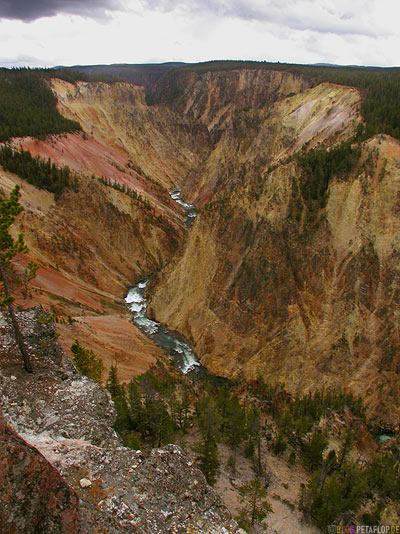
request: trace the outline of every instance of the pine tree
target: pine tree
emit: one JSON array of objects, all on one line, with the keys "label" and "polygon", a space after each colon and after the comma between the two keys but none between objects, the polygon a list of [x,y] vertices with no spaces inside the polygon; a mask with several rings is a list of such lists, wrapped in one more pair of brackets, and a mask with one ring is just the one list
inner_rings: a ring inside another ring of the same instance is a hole
[{"label": "pine tree", "polygon": [[134,429],[142,433],[143,427],[144,413],[144,409],[141,395],[140,395],[137,384],[133,380],[129,383],[128,390],[128,399],[129,411],[132,427]]},{"label": "pine tree", "polygon": [[25,245],[22,232],[15,241],[9,232],[10,227],[24,208],[19,204],[20,192],[17,184],[10,194],[9,199],[0,199],[0,276],[2,284],[2,293],[0,293],[0,308],[7,308],[12,324],[16,341],[22,357],[24,367],[27,372],[32,372],[32,367],[27,349],[24,342],[13,307],[14,297],[10,294],[9,279],[11,276],[20,283],[24,278],[25,288],[27,282],[35,276],[38,266],[33,262],[29,262],[23,278],[16,276],[12,263],[13,259],[17,253],[26,253],[28,249]]},{"label": "pine tree", "polygon": [[214,436],[210,434],[206,434],[202,436],[201,441],[197,443],[195,450],[198,454],[197,459],[200,469],[203,473],[209,485],[215,484],[219,468],[219,464],[217,442]]},{"label": "pine tree", "polygon": [[[260,413],[257,408],[253,407],[247,414],[245,432],[248,436],[248,440],[246,446],[246,455],[253,458],[254,465],[254,469],[257,475],[261,475],[262,471],[261,456],[261,447],[262,429],[261,424]],[[253,456],[256,451],[256,457]]]},{"label": "pine tree", "polygon": [[150,439],[152,448],[159,447],[163,444],[172,440],[174,433],[174,427],[173,422],[163,401],[158,398],[147,397],[145,400],[144,415],[144,431]]},{"label": "pine tree", "polygon": [[245,426],[245,411],[242,409],[236,396],[232,395],[229,399],[226,412],[224,430],[227,442],[232,451],[231,464],[233,472],[234,474],[236,471],[236,456],[237,450],[244,438]]},{"label": "pine tree", "polygon": [[98,382],[102,381],[101,380],[103,369],[103,365],[101,360],[91,349],[86,349],[82,346],[80,344],[78,340],[75,340],[72,344],[70,348],[73,356],[72,360],[75,366],[80,373]]},{"label": "pine tree", "polygon": [[171,417],[177,430],[181,430],[186,433],[189,417],[189,398],[188,391],[185,389],[179,397],[175,392],[173,393],[170,401]]},{"label": "pine tree", "polygon": [[239,525],[247,530],[253,527],[257,523],[261,523],[266,518],[268,514],[272,512],[272,508],[269,502],[265,500],[267,493],[267,491],[263,488],[259,479],[254,479],[249,483],[239,487],[239,493],[241,497],[241,501],[246,505],[241,511],[239,518]]},{"label": "pine tree", "polygon": [[306,466],[312,471],[316,469],[321,465],[323,457],[322,456],[323,452],[327,446],[328,442],[327,438],[318,428],[313,434],[309,443],[305,445],[304,456]]},{"label": "pine tree", "polygon": [[196,444],[195,449],[198,454],[197,458],[199,466],[206,478],[207,482],[211,485],[215,483],[219,467],[218,451],[217,444],[217,436],[221,424],[221,420],[214,402],[210,395],[202,399],[197,403],[196,408],[198,416],[198,422],[201,434],[201,440]]},{"label": "pine tree", "polygon": [[118,381],[117,371],[117,367],[115,361],[111,366],[105,387],[109,391],[111,396],[113,400],[120,394],[121,387]]}]

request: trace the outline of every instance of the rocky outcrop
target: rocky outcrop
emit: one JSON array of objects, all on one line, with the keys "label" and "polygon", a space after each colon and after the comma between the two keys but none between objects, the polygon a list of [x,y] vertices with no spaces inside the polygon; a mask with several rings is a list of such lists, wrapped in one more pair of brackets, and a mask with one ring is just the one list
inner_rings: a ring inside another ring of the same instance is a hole
[{"label": "rocky outcrop", "polygon": [[79,498],[77,494],[54,467],[37,450],[22,439],[1,419],[0,424],[0,495],[2,503],[0,511],[0,519],[3,534],[43,532],[54,533],[82,533]]},{"label": "rocky outcrop", "polygon": [[[7,506],[3,508],[4,522],[10,532],[49,532],[103,532],[113,534],[128,532],[156,534],[199,532],[212,534],[240,533],[218,496],[206,483],[203,475],[177,446],[172,445],[146,453],[125,448],[112,428],[115,414],[110,395],[89,378],[79,376],[54,337],[55,329],[38,307],[16,314],[32,360],[33,374],[28,374],[23,371],[8,319],[5,314],[0,315],[0,408],[6,424],[2,426],[3,443],[0,453],[0,477],[8,483],[2,490],[5,495]],[[25,508],[30,511],[24,515]]]}]

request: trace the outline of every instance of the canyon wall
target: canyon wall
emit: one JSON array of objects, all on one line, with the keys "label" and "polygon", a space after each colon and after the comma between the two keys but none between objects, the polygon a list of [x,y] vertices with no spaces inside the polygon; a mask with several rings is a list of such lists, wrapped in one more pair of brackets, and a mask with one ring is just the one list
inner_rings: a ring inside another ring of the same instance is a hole
[{"label": "canyon wall", "polygon": [[[304,193],[305,178],[295,154],[304,147],[330,147],[352,138],[360,121],[360,96],[356,90],[328,83],[307,87],[288,75],[289,93],[282,91],[270,98],[256,100],[256,107],[242,108],[241,91],[238,90],[238,107],[232,94],[222,133],[214,141],[213,150],[196,176],[186,182],[184,189],[190,199],[202,206],[184,250],[158,275],[150,305],[152,313],[158,320],[183,333],[191,340],[202,362],[211,372],[231,378],[257,379],[261,375],[267,382],[284,384],[291,392],[312,390],[316,387],[344,387],[363,397],[370,413],[382,420],[398,420],[398,399],[399,345],[397,313],[399,298],[397,277],[399,250],[398,233],[400,221],[398,207],[400,180],[400,143],[387,136],[378,136],[363,143],[358,163],[347,177],[333,176],[323,201],[310,199]],[[210,102],[208,76],[200,87],[206,94],[196,100]],[[208,106],[196,115],[213,130],[213,121],[205,120]],[[223,85],[224,73],[213,76]],[[187,96],[184,90],[176,106]]]}]

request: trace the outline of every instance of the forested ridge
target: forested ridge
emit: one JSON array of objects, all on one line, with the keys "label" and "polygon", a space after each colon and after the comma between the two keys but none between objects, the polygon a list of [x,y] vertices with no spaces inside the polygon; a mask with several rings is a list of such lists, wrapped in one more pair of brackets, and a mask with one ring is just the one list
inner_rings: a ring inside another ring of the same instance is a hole
[{"label": "forested ridge", "polygon": [[[69,132],[80,131],[81,127],[78,122],[67,119],[61,116],[56,107],[57,101],[49,86],[48,79],[53,76],[62,76],[65,80],[69,75],[63,71],[56,71],[49,69],[8,69],[2,68],[0,72],[0,142],[4,142],[13,137],[31,136],[38,138],[43,138],[48,135]],[[70,73],[70,82],[77,78],[76,73]]]},{"label": "forested ridge", "polygon": [[16,174],[23,179],[41,189],[45,189],[50,192],[54,193],[56,199],[60,196],[64,189],[70,187],[77,189],[76,177],[72,182],[70,169],[66,166],[59,168],[48,159],[47,161],[43,160],[38,157],[32,157],[28,151],[16,151],[12,149],[6,144],[0,148],[0,164],[4,169]]},{"label": "forested ridge", "polygon": [[[201,73],[211,71],[246,69],[260,69],[286,71],[311,78],[315,85],[322,82],[330,82],[355,87],[360,90],[362,97],[362,114],[365,122],[364,139],[380,132],[400,139],[400,69],[394,68],[319,66],[246,61],[212,61],[207,63],[189,64],[169,71],[163,76],[172,82],[179,72],[190,71]],[[43,69],[17,68],[12,69],[0,68],[0,143],[13,137],[31,135],[35,137],[43,137],[47,135],[80,130],[81,126],[77,122],[66,119],[59,114],[56,107],[56,98],[49,87],[48,80],[53,76],[73,83],[79,80],[112,82],[118,79],[107,72],[96,72],[92,75],[75,71],[71,68]]]}]

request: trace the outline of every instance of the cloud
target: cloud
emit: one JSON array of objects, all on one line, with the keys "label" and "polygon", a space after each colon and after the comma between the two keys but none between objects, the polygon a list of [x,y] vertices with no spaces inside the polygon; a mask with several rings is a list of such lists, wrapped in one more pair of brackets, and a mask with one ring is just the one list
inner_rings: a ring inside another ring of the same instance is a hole
[{"label": "cloud", "polygon": [[[26,0],[26,11],[16,20],[0,19],[0,65],[26,65],[37,66],[116,63],[139,63],[157,59],[161,61],[177,60],[191,62],[204,61],[212,59],[249,59],[298,63],[329,63],[392,66],[400,64],[400,34],[398,30],[398,21],[400,17],[400,2],[396,0],[326,0],[89,0],[30,0]],[[22,6],[21,0],[5,0],[14,3],[13,16],[17,17],[16,8]],[[5,1],[0,0],[0,18],[5,12]],[[47,14],[62,11],[56,17]]]},{"label": "cloud", "polygon": [[121,9],[121,0],[1,0],[0,5],[0,19],[19,20],[26,22],[31,22],[43,17],[51,17],[59,14],[80,15],[85,17],[102,19],[107,17],[107,14],[111,11]]},{"label": "cloud", "polygon": [[374,0],[352,0],[350,7],[348,0],[222,0],[140,0],[145,9],[167,12],[178,10],[191,13],[208,13],[213,16],[222,17],[231,17],[249,21],[276,24],[295,30],[344,35],[355,34],[375,37],[377,34],[371,17]]},{"label": "cloud", "polygon": [[28,55],[18,55],[12,59],[0,56],[0,67],[12,68],[13,67],[23,67],[27,66],[34,67],[42,67],[43,63],[38,58]]}]

